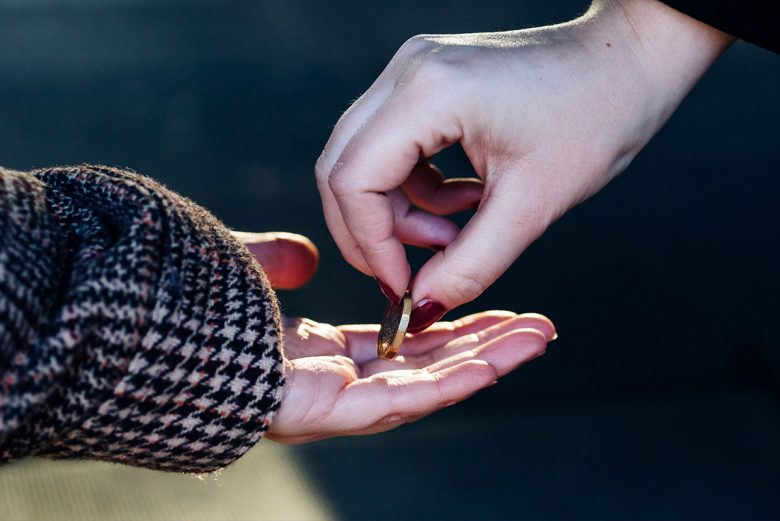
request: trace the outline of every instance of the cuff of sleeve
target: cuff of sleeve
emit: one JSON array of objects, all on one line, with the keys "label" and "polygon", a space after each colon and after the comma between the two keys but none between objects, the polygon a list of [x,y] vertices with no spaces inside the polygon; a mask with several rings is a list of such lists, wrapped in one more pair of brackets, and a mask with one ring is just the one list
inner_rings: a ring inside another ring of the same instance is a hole
[{"label": "cuff of sleeve", "polygon": [[[49,211],[69,243],[69,269],[60,303],[52,312],[45,335],[40,335],[30,356],[58,360],[54,370],[47,370],[36,410],[26,417],[23,428],[5,440],[12,445],[14,437],[29,448],[11,453],[100,459],[163,470],[204,473],[224,467],[241,456],[262,437],[280,403],[284,381],[280,339],[279,310],[272,290],[258,264],[215,218],[192,202],[137,174],[105,167],[83,166],[36,171],[32,174],[46,186]],[[25,381],[41,382],[41,376],[24,374]]]}]

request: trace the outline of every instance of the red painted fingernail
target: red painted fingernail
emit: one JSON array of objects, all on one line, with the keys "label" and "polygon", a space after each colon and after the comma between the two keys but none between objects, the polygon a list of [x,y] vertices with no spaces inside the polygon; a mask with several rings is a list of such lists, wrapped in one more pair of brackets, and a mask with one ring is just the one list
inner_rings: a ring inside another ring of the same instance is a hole
[{"label": "red painted fingernail", "polygon": [[400,298],[397,296],[395,294],[391,287],[382,281],[377,278],[377,282],[381,291],[390,302],[397,305],[400,303]]},{"label": "red painted fingernail", "polygon": [[407,330],[408,333],[417,333],[427,328],[442,317],[447,312],[443,305],[436,301],[431,299],[424,299],[415,306],[412,312]]},{"label": "red painted fingernail", "polygon": [[445,249],[445,246],[443,245],[432,245],[428,246],[428,248],[436,252],[441,251]]}]

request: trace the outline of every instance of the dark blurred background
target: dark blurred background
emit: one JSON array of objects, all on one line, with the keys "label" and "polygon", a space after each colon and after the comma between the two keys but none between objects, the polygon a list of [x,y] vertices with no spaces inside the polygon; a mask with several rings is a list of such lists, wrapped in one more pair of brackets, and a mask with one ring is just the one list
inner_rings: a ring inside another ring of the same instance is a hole
[{"label": "dark blurred background", "polygon": [[[554,225],[495,286],[456,315],[489,308],[544,312],[556,322],[561,337],[544,356],[466,402],[408,427],[377,436],[326,441],[294,449],[340,519],[780,519],[780,401],[778,196],[780,192],[780,57],[740,41],[714,65],[665,127],[618,180]],[[345,264],[324,226],[312,168],[339,114],[367,88],[406,38],[416,34],[505,30],[565,21],[585,11],[588,1],[283,1],[273,2],[52,0],[45,2],[3,1],[0,8],[0,164],[17,169],[84,162],[126,166],[160,180],[211,210],[231,227],[246,230],[284,230],[305,234],[317,243],[323,256],[318,277],[301,291],[280,293],[284,312],[333,323],[377,322],[384,302],[374,282]],[[461,152],[450,149],[436,161],[450,176],[473,175]],[[417,263],[428,254],[414,253]]]}]

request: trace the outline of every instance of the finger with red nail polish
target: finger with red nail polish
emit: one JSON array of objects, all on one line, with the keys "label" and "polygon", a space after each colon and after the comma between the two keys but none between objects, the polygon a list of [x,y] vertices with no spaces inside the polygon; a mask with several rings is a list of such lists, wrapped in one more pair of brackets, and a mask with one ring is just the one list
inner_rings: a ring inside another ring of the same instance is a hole
[{"label": "finger with red nail polish", "polygon": [[423,299],[415,306],[412,312],[407,330],[408,333],[416,333],[424,330],[437,321],[447,312],[442,304],[432,299]]}]

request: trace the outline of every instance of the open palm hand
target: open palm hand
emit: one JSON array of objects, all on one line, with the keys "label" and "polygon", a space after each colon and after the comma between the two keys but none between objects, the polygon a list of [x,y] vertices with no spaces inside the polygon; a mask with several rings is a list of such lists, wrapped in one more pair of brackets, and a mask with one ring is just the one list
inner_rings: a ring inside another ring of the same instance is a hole
[{"label": "open palm hand", "polygon": [[[418,334],[407,336],[399,356],[391,361],[379,359],[376,354],[377,325],[351,325],[333,326],[302,318],[284,318],[284,342],[286,386],[282,404],[269,429],[268,437],[282,443],[302,443],[335,436],[368,434],[385,431],[418,419],[464,399],[496,382],[498,378],[544,353],[548,342],[555,338],[555,328],[548,318],[535,314],[517,314],[505,311],[487,311],[450,322],[441,322]],[[293,279],[304,283],[316,269],[316,248],[305,238],[292,235],[238,234],[264,267],[271,281]],[[260,245],[264,238],[272,238],[270,245]],[[313,255],[314,259],[301,259],[307,255]],[[301,273],[289,273],[297,268]]]}]

